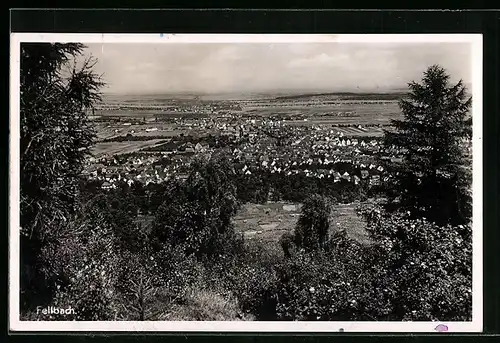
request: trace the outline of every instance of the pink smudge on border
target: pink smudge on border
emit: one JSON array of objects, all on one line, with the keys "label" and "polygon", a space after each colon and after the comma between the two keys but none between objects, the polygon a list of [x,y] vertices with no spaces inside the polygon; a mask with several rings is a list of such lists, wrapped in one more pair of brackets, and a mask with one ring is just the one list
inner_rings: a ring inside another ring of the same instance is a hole
[{"label": "pink smudge on border", "polygon": [[436,326],[435,331],[440,332],[447,332],[448,330],[448,326],[442,324],[438,324],[440,325]]}]

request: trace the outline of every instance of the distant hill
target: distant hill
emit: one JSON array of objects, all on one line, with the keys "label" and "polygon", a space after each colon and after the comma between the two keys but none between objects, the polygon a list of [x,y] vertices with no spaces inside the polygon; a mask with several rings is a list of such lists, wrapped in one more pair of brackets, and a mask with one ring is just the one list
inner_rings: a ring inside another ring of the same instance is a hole
[{"label": "distant hill", "polygon": [[399,100],[403,98],[408,94],[404,91],[398,91],[396,92],[358,92],[342,92],[320,93],[316,93],[302,94],[282,96],[274,97],[278,100],[307,99],[319,97],[334,97],[340,100]]}]

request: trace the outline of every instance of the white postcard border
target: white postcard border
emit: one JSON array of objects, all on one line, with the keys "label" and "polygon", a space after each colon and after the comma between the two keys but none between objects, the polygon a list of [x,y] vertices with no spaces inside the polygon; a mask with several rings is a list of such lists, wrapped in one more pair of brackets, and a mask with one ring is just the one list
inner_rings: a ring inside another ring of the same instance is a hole
[{"label": "white postcard border", "polygon": [[[117,34],[11,33],[10,66],[10,93],[9,206],[9,325],[11,331],[28,332],[34,331],[114,332],[120,331],[137,332],[340,332],[377,332],[400,333],[406,332],[425,333],[435,332],[438,325],[446,325],[448,332],[481,332],[483,328],[483,252],[482,248],[483,232],[483,197],[482,101],[483,51],[481,34],[311,34]],[[160,44],[181,43],[185,44],[202,43],[365,43],[369,44],[386,43],[470,43],[472,51],[473,138],[473,298],[472,322],[300,322],[220,321],[206,322],[173,321],[143,322],[109,321],[82,322],[74,321],[20,321],[19,300],[20,281],[19,228],[20,222],[19,213],[20,195],[19,166],[20,154],[19,150],[20,128],[19,114],[20,110],[19,87],[20,81],[20,42],[54,42],[109,43],[145,43]]]}]

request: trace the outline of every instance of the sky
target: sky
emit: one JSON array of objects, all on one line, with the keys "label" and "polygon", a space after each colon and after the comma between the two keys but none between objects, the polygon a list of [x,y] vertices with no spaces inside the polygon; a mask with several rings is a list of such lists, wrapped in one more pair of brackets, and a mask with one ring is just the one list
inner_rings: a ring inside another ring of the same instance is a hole
[{"label": "sky", "polygon": [[147,44],[123,43],[88,44],[84,55],[92,55],[98,59],[95,69],[107,84],[103,92],[123,94],[162,93],[249,93],[290,91],[305,92],[367,91],[387,91],[406,88],[409,81],[420,80],[425,69],[432,64],[438,64],[445,68],[451,76],[452,82],[462,78],[467,83],[471,83],[472,75],[471,60],[472,56],[471,45],[464,43],[334,43],[282,43],[278,44],[258,43],[203,43]]}]

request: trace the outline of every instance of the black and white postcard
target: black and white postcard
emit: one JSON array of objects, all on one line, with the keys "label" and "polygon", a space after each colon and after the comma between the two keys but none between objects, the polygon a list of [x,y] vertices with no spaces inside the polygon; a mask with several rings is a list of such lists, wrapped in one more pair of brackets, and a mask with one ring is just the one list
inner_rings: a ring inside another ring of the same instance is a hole
[{"label": "black and white postcard", "polygon": [[482,332],[482,35],[393,35],[57,34],[13,33],[11,37],[10,188],[9,248],[10,329],[14,331],[256,332]]}]

